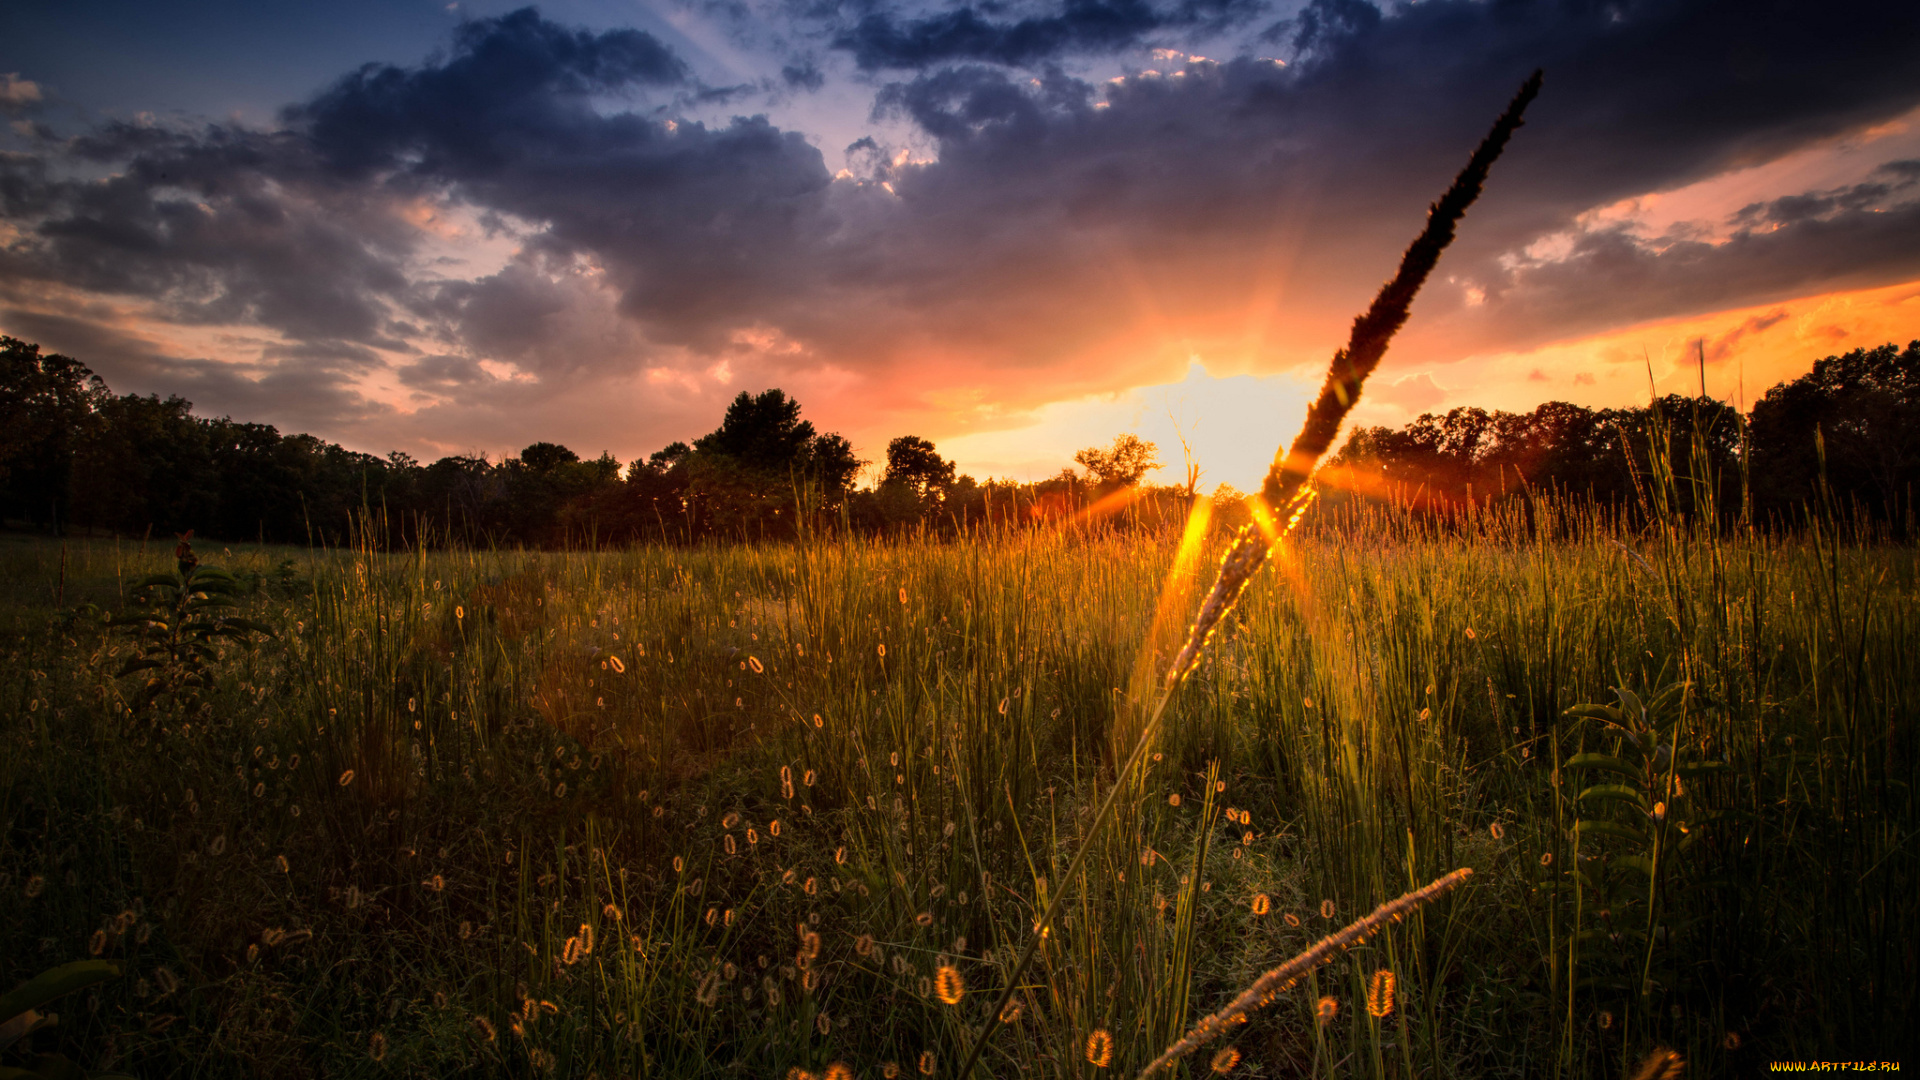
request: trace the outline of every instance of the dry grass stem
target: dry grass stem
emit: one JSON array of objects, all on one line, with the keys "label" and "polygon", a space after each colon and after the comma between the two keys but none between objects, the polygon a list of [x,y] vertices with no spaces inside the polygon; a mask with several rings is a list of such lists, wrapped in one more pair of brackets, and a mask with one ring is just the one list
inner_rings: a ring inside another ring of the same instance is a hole
[{"label": "dry grass stem", "polygon": [[1423,887],[1379,906],[1369,915],[1328,936],[1284,964],[1265,973],[1223,1009],[1201,1020],[1187,1035],[1169,1047],[1139,1074],[1146,1077],[1247,1021],[1250,1012],[1266,1006],[1310,972],[1326,964],[1346,950],[1371,938],[1386,926],[1403,920],[1407,915],[1457,887],[1473,874],[1470,868],[1460,868]]}]

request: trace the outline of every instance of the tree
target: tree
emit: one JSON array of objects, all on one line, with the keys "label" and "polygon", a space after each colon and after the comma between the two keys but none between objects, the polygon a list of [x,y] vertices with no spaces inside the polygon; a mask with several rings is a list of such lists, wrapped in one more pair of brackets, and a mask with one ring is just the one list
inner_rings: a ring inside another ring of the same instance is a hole
[{"label": "tree", "polygon": [[1914,484],[1920,483],[1920,340],[1902,350],[1892,343],[1820,359],[1802,378],[1775,386],[1753,407],[1751,427],[1752,473],[1767,482],[1755,485],[1756,502],[1762,512],[1789,513],[1816,495],[1823,474],[1828,488],[1842,500],[1856,499],[1882,517],[1897,516],[1901,500],[1912,500]]},{"label": "tree", "polygon": [[940,457],[933,442],[910,435],[892,439],[887,448],[887,468],[882,481],[883,485],[904,484],[923,500],[935,497],[954,482],[955,464]]},{"label": "tree", "polygon": [[1109,490],[1137,485],[1147,472],[1160,467],[1157,444],[1142,440],[1132,432],[1117,435],[1109,448],[1089,447],[1076,453],[1074,460],[1084,468],[1101,488]]},{"label": "tree", "polygon": [[30,520],[45,520],[58,531],[67,519],[73,460],[80,443],[96,425],[98,406],[109,395],[104,382],[73,358],[58,354],[41,354],[40,346],[0,335],[0,486],[4,494],[5,512],[20,512]]},{"label": "tree", "polygon": [[519,459],[523,465],[537,474],[545,475],[553,472],[561,466],[581,461],[578,454],[563,445],[547,442],[537,442],[523,449]]},{"label": "tree", "polygon": [[799,528],[799,518],[812,512],[837,509],[844,501],[862,463],[847,440],[836,434],[817,435],[811,422],[800,419],[800,404],[776,388],[754,395],[743,391],[730,404],[719,428],[695,441],[685,459],[687,509],[699,526],[747,536],[784,534]]}]

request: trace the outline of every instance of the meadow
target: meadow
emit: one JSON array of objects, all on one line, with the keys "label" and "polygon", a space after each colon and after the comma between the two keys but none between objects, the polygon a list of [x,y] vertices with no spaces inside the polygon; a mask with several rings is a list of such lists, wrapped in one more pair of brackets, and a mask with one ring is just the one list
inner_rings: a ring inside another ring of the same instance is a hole
[{"label": "meadow", "polygon": [[[58,1026],[30,1037],[91,1067],[145,1076],[944,1076],[990,1027],[979,1076],[1131,1076],[1263,973],[1379,904],[1464,866],[1467,882],[1324,967],[1162,1075],[1435,1077],[1626,1076],[1657,1045],[1677,1048],[1697,1076],[1753,1073],[1773,1059],[1897,1059],[1911,1046],[1920,958],[1914,714],[1920,705],[1920,563],[1915,550],[1815,514],[1799,532],[1771,534],[1657,512],[1636,522],[1577,501],[1539,498],[1441,518],[1359,503],[1313,511],[1233,610],[1193,675],[1173,693],[1144,770],[1121,777],[1115,817],[1091,831],[1226,538],[1084,524],[886,543],[825,535],[790,544],[564,552],[199,547],[200,561],[234,573],[240,613],[273,630],[215,646],[204,682],[131,709],[149,672],[115,675],[144,639],[95,615],[127,610],[142,576],[174,570],[171,545],[8,538],[1,547],[0,986],[91,955],[122,973],[60,1003]],[[1065,900],[1006,1011],[992,1009],[1047,900]]]}]

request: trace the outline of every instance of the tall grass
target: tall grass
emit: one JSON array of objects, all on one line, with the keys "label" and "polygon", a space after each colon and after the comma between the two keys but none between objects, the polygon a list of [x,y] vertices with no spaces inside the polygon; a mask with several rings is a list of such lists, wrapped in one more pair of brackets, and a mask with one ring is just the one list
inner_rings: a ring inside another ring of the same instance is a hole
[{"label": "tall grass", "polygon": [[[0,792],[7,828],[0,860],[2,982],[102,948],[129,973],[65,1015],[57,1035],[86,1060],[152,1074],[494,1074],[785,1075],[789,1069],[957,1067],[1045,901],[1070,893],[984,1062],[995,1076],[1134,1072],[1268,969],[1377,903],[1465,865],[1472,883],[1334,964],[1241,1030],[1238,1071],[1273,1074],[1616,1076],[1658,1042],[1678,1046],[1700,1072],[1734,1072],[1771,1057],[1898,1056],[1915,1003],[1916,563],[1912,548],[1837,543],[1824,525],[1784,539],[1667,520],[1639,534],[1586,507],[1546,502],[1439,525],[1376,506],[1313,519],[1267,577],[1256,579],[1184,692],[1116,829],[1086,835],[1136,703],[1127,694],[1178,539],[1002,532],[954,545],[865,543],[593,553],[297,553],[307,593],[270,584],[282,551],[202,552],[203,561],[267,575],[251,611],[281,627],[281,641],[233,653],[199,715],[127,716],[111,672],[125,643],[51,608],[58,548],[9,543]],[[1620,730],[1564,710],[1679,683],[1669,733],[1681,757],[1726,765],[1689,780],[1666,816],[1696,838],[1638,879],[1630,841],[1571,828],[1601,816],[1564,764],[1579,752],[1622,753]],[[116,603],[121,582],[165,567],[168,553],[93,542],[67,548],[67,603]],[[1378,970],[1395,973],[1396,1008],[1376,1018],[1363,1005]],[[943,965],[965,984],[956,1006],[931,985]],[[1113,1036],[1105,1070],[1084,1054],[1094,1029]],[[1068,858],[1094,843],[1081,881],[1061,879]],[[1176,1067],[1204,1071],[1217,1045]]]}]

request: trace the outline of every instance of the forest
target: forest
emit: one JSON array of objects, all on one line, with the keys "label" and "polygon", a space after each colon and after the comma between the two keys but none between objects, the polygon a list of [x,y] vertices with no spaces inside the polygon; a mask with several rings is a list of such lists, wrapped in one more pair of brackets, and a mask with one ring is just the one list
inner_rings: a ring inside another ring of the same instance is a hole
[{"label": "forest", "polygon": [[[906,434],[890,441],[882,463],[863,461],[845,437],[817,431],[783,390],[739,394],[713,432],[626,463],[543,440],[501,460],[461,453],[424,463],[398,451],[380,457],[262,423],[199,416],[185,398],[117,394],[80,361],[7,336],[0,339],[0,518],[19,528],[62,535],[162,537],[192,529],[202,537],[275,543],[342,543],[357,527],[382,546],[487,545],[530,548],[792,538],[810,529],[846,527],[862,534],[955,533],[992,521],[1016,525],[1060,520],[1099,505],[1118,526],[1183,520],[1201,475],[1191,463],[1185,485],[1142,485],[1159,463],[1156,446],[1125,434],[1042,482],[961,476],[928,439]],[[1397,428],[1362,427],[1352,431],[1322,478],[1326,499],[1402,502],[1429,514],[1551,491],[1633,512],[1656,430],[1679,474],[1714,478],[1716,511],[1790,529],[1812,505],[1910,532],[1914,485],[1920,478],[1920,341],[1856,350],[1815,360],[1808,374],[1769,389],[1746,414],[1716,399],[1669,394],[1641,407],[1595,409],[1553,400],[1521,414],[1462,407]],[[1233,524],[1240,494],[1225,486],[1213,494]],[[869,464],[874,483],[856,483]]]}]

